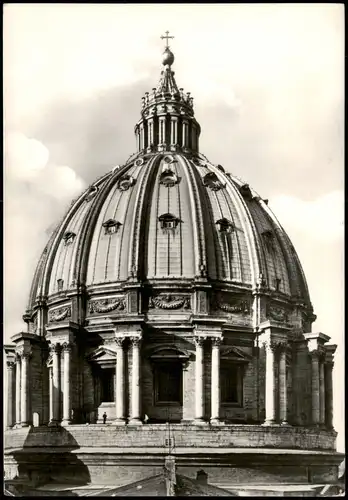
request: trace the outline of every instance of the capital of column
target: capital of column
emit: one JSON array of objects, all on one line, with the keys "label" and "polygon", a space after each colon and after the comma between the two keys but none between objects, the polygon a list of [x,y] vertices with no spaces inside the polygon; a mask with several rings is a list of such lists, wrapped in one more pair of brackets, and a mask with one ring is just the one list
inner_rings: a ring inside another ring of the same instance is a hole
[{"label": "capital of column", "polygon": [[17,357],[21,358],[22,359],[28,359],[31,357],[32,353],[31,348],[30,348],[21,347],[17,348],[15,352]]},{"label": "capital of column", "polygon": [[[125,341],[125,337],[117,337],[115,340],[116,347],[118,348],[122,348],[124,344]],[[134,338],[135,340],[135,337]],[[140,342],[140,339],[139,340]]]},{"label": "capital of column", "polygon": [[324,349],[317,348],[319,349],[314,349],[309,352],[309,355],[312,360],[323,361],[324,361],[325,357],[325,353]]},{"label": "capital of column", "polygon": [[207,337],[200,337],[197,336],[193,338],[193,341],[196,347],[203,347],[205,340],[206,342]]},{"label": "capital of column", "polygon": [[141,342],[141,338],[139,337],[129,337],[130,339],[130,341],[133,347],[139,347]]},{"label": "capital of column", "polygon": [[67,352],[71,353],[72,351],[73,344],[69,342],[64,342],[61,347],[61,348],[63,352]]},{"label": "capital of column", "polygon": [[271,339],[267,339],[262,342],[262,343],[265,348],[265,349],[270,350],[274,353],[280,352],[281,351],[285,351],[288,347],[287,341],[285,340]]},{"label": "capital of column", "polygon": [[221,337],[212,337],[211,342],[212,340],[212,346],[215,347],[220,347],[223,341],[223,338]]},{"label": "capital of column", "polygon": [[62,348],[60,344],[56,343],[57,344],[50,344],[49,349],[50,353],[53,354],[59,354],[61,352],[61,348]]},{"label": "capital of column", "polygon": [[8,372],[9,371],[13,371],[16,365],[15,361],[11,360],[10,362],[9,359],[6,363]]}]

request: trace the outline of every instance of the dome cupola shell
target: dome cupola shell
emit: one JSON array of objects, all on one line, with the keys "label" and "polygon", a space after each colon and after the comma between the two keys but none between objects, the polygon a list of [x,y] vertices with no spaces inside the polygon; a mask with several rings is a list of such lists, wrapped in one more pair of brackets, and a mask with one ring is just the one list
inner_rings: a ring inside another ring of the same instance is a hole
[{"label": "dome cupola shell", "polygon": [[[99,179],[75,201],[51,237],[40,259],[32,284],[27,313],[28,318],[44,300],[53,303],[65,294],[83,293],[87,296],[126,286],[131,283],[141,286],[193,289],[203,283],[210,289],[208,303],[214,303],[215,290],[252,296],[256,289],[275,297],[292,307],[296,304],[308,311],[309,318],[313,318],[306,281],[297,255],[287,235],[264,200],[245,183],[225,171],[231,168],[212,164],[198,150],[199,125],[194,116],[192,97],[177,86],[172,69],[174,56],[167,46],[162,61],[164,68],[158,85],[151,94],[145,93],[140,122],[135,126],[138,150],[123,166],[117,166]],[[143,314],[146,303],[145,299],[139,306]],[[254,328],[257,315],[254,310]]]}]

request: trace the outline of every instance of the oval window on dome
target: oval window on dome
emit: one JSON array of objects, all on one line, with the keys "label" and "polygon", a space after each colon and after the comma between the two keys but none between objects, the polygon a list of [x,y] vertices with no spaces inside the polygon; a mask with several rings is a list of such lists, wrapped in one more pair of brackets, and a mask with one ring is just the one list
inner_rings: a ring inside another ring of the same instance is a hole
[{"label": "oval window on dome", "polygon": [[121,191],[125,191],[135,184],[136,180],[136,179],[128,175],[125,175],[118,180],[117,186]]},{"label": "oval window on dome", "polygon": [[163,160],[165,163],[170,164],[168,163],[173,163],[174,161],[174,160],[173,156],[169,155],[168,155],[164,157]]},{"label": "oval window on dome", "polygon": [[64,245],[67,246],[72,244],[76,236],[76,234],[72,232],[69,231],[65,233],[63,237]]},{"label": "oval window on dome", "polygon": [[135,160],[134,165],[138,167],[139,166],[143,165],[144,163],[144,159],[142,158],[137,158],[139,159]]}]

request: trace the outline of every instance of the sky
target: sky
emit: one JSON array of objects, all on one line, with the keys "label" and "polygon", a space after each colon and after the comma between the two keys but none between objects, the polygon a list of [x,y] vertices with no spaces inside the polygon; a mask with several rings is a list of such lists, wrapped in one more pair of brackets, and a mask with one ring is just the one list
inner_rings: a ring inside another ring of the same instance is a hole
[{"label": "sky", "polygon": [[140,116],[141,97],[158,83],[164,44],[160,37],[167,30],[176,37],[170,43],[176,58],[173,67],[178,85],[194,97],[195,115],[201,126],[200,150],[212,162],[248,183],[265,198],[292,240],[304,268],[317,318],[312,330],[324,332],[338,345],[334,375],[334,424],[339,433],[338,449],[344,451],[344,382],[343,261],[344,209],[343,181],[344,129],[344,4],[294,4],[5,4],[4,9],[4,40],[5,242],[5,340],[24,328],[22,320],[36,263],[52,229],[74,199],[92,182],[116,165],[124,163],[135,150],[134,126]]}]

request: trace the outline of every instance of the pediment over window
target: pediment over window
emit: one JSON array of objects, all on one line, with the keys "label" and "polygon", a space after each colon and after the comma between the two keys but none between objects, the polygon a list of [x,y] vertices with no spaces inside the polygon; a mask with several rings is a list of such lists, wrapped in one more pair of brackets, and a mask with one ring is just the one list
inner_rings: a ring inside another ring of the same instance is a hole
[{"label": "pediment over window", "polygon": [[217,191],[225,187],[226,185],[221,182],[215,173],[211,172],[210,172],[204,176],[203,181],[204,186],[209,187],[212,191]]},{"label": "pediment over window", "polygon": [[149,359],[153,361],[179,360],[186,361],[191,357],[191,353],[185,349],[179,349],[175,346],[162,346],[151,350],[148,356]]},{"label": "pediment over window", "polygon": [[234,346],[230,346],[232,347],[229,347],[225,350],[221,351],[221,356],[220,354],[221,360],[223,360],[236,362],[243,363],[249,363],[252,358],[252,356],[244,351]]},{"label": "pediment over window", "polygon": [[171,230],[175,230],[175,229],[181,221],[182,222],[179,218],[169,212],[158,217],[158,219],[161,225],[161,227],[164,231]]},{"label": "pediment over window", "polygon": [[234,227],[233,223],[226,218],[223,218],[216,221],[216,225],[217,225],[220,232],[224,232],[231,233],[234,231]]},{"label": "pediment over window", "polygon": [[99,346],[96,350],[92,351],[87,357],[88,361],[102,366],[105,365],[112,365],[114,366],[116,362],[116,351],[115,351],[109,347],[101,346]]}]

